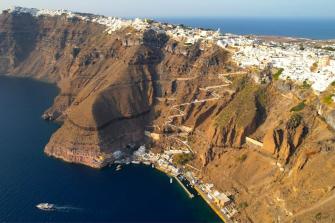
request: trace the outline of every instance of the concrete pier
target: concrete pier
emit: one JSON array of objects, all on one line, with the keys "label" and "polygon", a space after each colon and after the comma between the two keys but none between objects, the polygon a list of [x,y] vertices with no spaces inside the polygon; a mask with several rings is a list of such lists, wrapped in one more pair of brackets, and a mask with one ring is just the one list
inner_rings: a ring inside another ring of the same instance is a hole
[{"label": "concrete pier", "polygon": [[177,182],[178,182],[188,195],[190,198],[193,198],[194,196],[185,186],[178,178],[179,177],[174,177]]}]

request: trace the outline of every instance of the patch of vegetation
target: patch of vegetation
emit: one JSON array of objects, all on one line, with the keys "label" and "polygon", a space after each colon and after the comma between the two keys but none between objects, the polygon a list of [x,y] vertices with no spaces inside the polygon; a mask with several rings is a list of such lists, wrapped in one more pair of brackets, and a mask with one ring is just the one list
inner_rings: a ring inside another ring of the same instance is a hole
[{"label": "patch of vegetation", "polygon": [[281,68],[273,75],[273,77],[275,80],[279,80],[279,78],[283,72],[284,70],[285,69]]},{"label": "patch of vegetation", "polygon": [[54,55],[54,59],[57,60],[61,57],[61,54],[58,52],[57,51]]},{"label": "patch of vegetation", "polygon": [[331,86],[335,87],[335,81],[331,83]]},{"label": "patch of vegetation", "polygon": [[294,112],[298,112],[304,109],[305,107],[305,101],[304,101],[302,102],[301,102],[297,105],[290,109],[292,110],[289,111]]},{"label": "patch of vegetation", "polygon": [[301,123],[303,119],[303,118],[300,114],[296,113],[294,113],[290,118],[287,123],[287,128],[292,129],[294,129],[298,127]]},{"label": "patch of vegetation", "polygon": [[151,24],[155,21],[154,20],[146,18],[145,17],[144,21],[149,24]]},{"label": "patch of vegetation", "polygon": [[333,47],[326,47],[322,49],[330,51],[335,51],[335,48]]},{"label": "patch of vegetation", "polygon": [[242,162],[244,162],[247,158],[248,157],[247,154],[244,154],[240,156],[237,158],[237,161]]},{"label": "patch of vegetation", "polygon": [[254,84],[250,81],[243,80],[245,81],[241,81],[239,86],[236,88],[241,89],[237,94],[233,100],[221,111],[216,121],[217,126],[219,126],[223,128],[227,126],[232,119],[234,119],[237,128],[243,127],[249,125],[254,119],[256,115],[257,111],[257,92],[260,88]]},{"label": "patch of vegetation", "polygon": [[333,101],[332,99],[333,95],[326,95],[328,96],[324,96],[323,99],[323,103],[329,105],[330,105],[334,102]]},{"label": "patch of vegetation", "polygon": [[72,49],[72,55],[75,59],[79,54],[80,52],[80,48],[76,47]]},{"label": "patch of vegetation", "polygon": [[189,162],[195,159],[194,154],[190,153],[184,153],[182,154],[177,154],[173,157],[173,161],[178,165],[184,165]]},{"label": "patch of vegetation", "polygon": [[241,77],[237,77],[232,80],[232,88],[235,89],[237,90],[235,91],[237,91],[245,87],[249,81],[247,76],[239,76]]},{"label": "patch of vegetation", "polygon": [[299,48],[301,51],[305,50],[305,48],[303,44],[301,43]]},{"label": "patch of vegetation", "polygon": [[325,49],[323,50],[331,51],[335,51],[335,48],[331,47],[326,47],[322,49]]},{"label": "patch of vegetation", "polygon": [[306,80],[304,80],[303,83],[304,84],[300,87],[303,89],[310,89],[311,88],[311,84],[308,84],[310,83]]},{"label": "patch of vegetation", "polygon": [[326,47],[324,47],[318,46],[314,48],[319,49],[321,49],[329,51],[335,51],[335,48],[333,47],[328,46]]},{"label": "patch of vegetation", "polygon": [[248,203],[247,202],[243,202],[239,204],[238,207],[240,210],[244,209],[248,207]]},{"label": "patch of vegetation", "polygon": [[316,214],[315,217],[316,220],[321,220],[322,216],[322,213],[320,212]]}]

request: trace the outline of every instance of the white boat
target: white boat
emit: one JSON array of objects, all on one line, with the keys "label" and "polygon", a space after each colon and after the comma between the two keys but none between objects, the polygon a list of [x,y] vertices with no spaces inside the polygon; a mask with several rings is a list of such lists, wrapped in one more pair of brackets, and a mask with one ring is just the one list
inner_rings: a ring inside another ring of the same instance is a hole
[{"label": "white boat", "polygon": [[55,205],[54,204],[46,203],[41,203],[35,206],[38,208],[38,209],[46,211],[50,211],[55,209]]},{"label": "white boat", "polygon": [[121,164],[120,166],[119,164],[116,168],[116,171],[120,171],[122,168]]},{"label": "white boat", "polygon": [[173,179],[171,177],[170,179],[170,184],[174,183],[173,182]]}]

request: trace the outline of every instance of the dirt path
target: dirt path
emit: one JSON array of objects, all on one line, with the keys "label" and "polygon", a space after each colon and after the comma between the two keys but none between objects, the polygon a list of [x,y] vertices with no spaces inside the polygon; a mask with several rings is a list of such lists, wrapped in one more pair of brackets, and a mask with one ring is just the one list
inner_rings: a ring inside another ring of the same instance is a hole
[{"label": "dirt path", "polygon": [[332,201],[335,199],[335,192],[333,192],[333,194],[327,198],[315,204],[308,208],[298,212],[289,218],[286,222],[288,222],[294,219],[295,218],[296,218],[307,213],[315,210]]}]

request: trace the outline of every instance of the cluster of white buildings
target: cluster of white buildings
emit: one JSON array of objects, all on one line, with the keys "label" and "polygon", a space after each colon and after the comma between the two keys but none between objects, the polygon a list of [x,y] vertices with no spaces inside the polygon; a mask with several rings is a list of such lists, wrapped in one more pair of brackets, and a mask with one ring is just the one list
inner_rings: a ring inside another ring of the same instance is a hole
[{"label": "cluster of white buildings", "polygon": [[153,164],[153,165],[157,165],[158,168],[160,168],[174,176],[176,176],[180,173],[180,169],[173,165],[173,155],[176,154],[175,151],[166,150],[163,154],[158,153],[154,153],[150,151],[148,152],[146,151],[145,146],[141,146],[138,150],[134,152],[133,157],[133,163],[141,162],[148,165]]},{"label": "cluster of white buildings", "polygon": [[[330,84],[335,81],[335,53],[326,50],[313,48],[308,46],[301,50],[299,44],[291,43],[279,43],[259,41],[257,39],[247,38],[243,36],[228,34],[222,34],[218,31],[206,30],[195,28],[191,28],[180,25],[175,25],[160,23],[145,19],[138,19],[130,20],[113,17],[98,16],[88,14],[74,13],[69,11],[63,10],[32,9],[19,7],[15,7],[6,11],[13,13],[29,13],[34,16],[64,16],[71,18],[76,17],[85,21],[97,23],[106,26],[106,32],[111,34],[115,31],[128,27],[131,27],[139,31],[143,31],[151,29],[157,32],[165,33],[173,39],[183,42],[189,46],[198,42],[216,44],[224,49],[228,46],[232,46],[238,49],[233,58],[243,67],[254,66],[263,66],[270,63],[277,68],[285,69],[280,77],[282,79],[289,79],[300,82],[308,82],[316,92],[320,92],[325,91]],[[311,70],[313,65],[317,65],[317,69]]]},{"label": "cluster of white buildings", "polygon": [[190,45],[200,42],[212,42],[216,40],[220,36],[220,32],[219,30],[217,31],[205,30],[197,28],[192,28],[181,26],[167,25],[165,28],[163,25],[163,29],[168,31],[166,33],[175,40],[184,42],[186,44],[192,44]]},{"label": "cluster of white buildings", "polygon": [[110,34],[115,31],[119,30],[123,28],[131,26],[137,30],[143,30],[151,27],[149,25],[145,20],[137,19],[131,20],[123,19],[115,17],[109,17],[90,14],[77,13],[65,10],[59,10],[39,9],[31,8],[17,7],[13,7],[5,11],[16,14],[26,13],[30,14],[35,17],[44,16],[52,16],[50,17],[59,16],[65,16],[68,18],[77,18],[87,22],[95,23],[106,26],[106,32]]},{"label": "cluster of white buildings", "polygon": [[316,92],[324,92],[330,84],[335,81],[335,62],[333,53],[329,51],[321,49],[317,49],[310,45],[302,46],[297,43],[283,43],[281,44],[272,42],[252,43],[248,40],[242,44],[237,45],[238,50],[234,56],[234,58],[242,67],[257,66],[261,68],[265,67],[268,63],[274,67],[283,69],[283,71],[279,78],[284,79],[289,79],[301,83],[306,82],[311,85]]},{"label": "cluster of white buildings", "polygon": [[[35,17],[44,16],[58,16],[66,14],[67,17],[70,18],[75,17],[76,15],[75,13],[65,10],[60,9],[60,10],[39,9],[32,8],[18,7],[16,6],[6,10],[7,11],[10,13],[16,13],[20,14],[21,13],[25,13],[30,14]],[[79,16],[78,14],[77,16]]]},{"label": "cluster of white buildings", "polygon": [[180,25],[163,24],[161,23],[146,19],[141,19],[137,18],[132,20],[130,19],[123,19],[115,17],[109,17],[96,15],[77,13],[65,10],[57,10],[39,9],[18,7],[14,7],[7,10],[10,13],[15,13],[19,14],[24,13],[28,13],[35,17],[44,16],[65,16],[68,18],[73,18],[75,17],[84,21],[91,22],[99,24],[106,26],[106,32],[111,34],[115,31],[128,27],[131,27],[138,31],[143,31],[151,29],[159,33],[165,33],[174,39],[179,41],[183,41],[187,44],[193,44],[199,41],[211,41],[215,40],[220,36],[220,32],[195,28],[191,28]]}]

